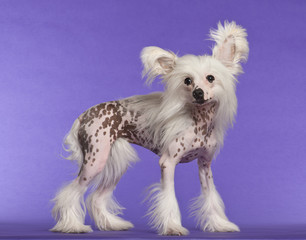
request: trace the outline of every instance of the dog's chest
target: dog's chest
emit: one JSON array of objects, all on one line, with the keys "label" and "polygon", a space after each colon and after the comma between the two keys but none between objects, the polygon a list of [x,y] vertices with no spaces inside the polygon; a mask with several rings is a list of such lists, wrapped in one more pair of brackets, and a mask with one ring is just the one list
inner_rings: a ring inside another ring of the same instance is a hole
[{"label": "dog's chest", "polygon": [[186,136],[183,138],[181,137],[179,142],[180,146],[184,145],[183,151],[184,151],[180,162],[183,163],[189,162],[197,158],[204,158],[209,159],[215,151],[216,147],[216,141],[214,133],[214,121],[213,121],[216,110],[216,106],[215,102],[201,108],[193,109],[192,114],[193,122],[191,127],[185,133]]}]

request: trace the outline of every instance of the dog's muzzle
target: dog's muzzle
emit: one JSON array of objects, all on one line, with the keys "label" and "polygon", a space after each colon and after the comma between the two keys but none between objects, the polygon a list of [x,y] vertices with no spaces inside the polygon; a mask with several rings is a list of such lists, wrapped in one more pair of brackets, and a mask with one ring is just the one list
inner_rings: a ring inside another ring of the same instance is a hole
[{"label": "dog's muzzle", "polygon": [[194,90],[193,93],[193,97],[194,97],[196,101],[194,102],[201,104],[203,104],[205,102],[204,97],[204,93],[202,89],[198,88]]}]

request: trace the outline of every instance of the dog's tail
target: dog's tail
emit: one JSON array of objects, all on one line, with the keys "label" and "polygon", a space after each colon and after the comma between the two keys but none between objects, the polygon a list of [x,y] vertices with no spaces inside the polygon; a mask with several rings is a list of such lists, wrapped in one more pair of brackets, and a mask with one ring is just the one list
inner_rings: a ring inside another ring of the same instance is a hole
[{"label": "dog's tail", "polygon": [[78,140],[78,134],[80,126],[80,122],[79,119],[76,119],[73,124],[72,127],[69,132],[65,137],[63,143],[63,148],[65,151],[70,153],[71,154],[67,157],[63,157],[66,159],[71,160],[76,160],[78,164],[79,167],[81,167],[83,160],[83,153],[81,149],[81,147]]}]

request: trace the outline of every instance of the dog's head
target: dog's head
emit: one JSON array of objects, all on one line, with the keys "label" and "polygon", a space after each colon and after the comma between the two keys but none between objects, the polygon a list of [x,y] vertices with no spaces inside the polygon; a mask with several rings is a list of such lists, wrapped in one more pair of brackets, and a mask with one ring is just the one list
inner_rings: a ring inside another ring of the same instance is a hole
[{"label": "dog's head", "polygon": [[171,51],[167,51],[157,47],[147,47],[142,50],[141,57],[144,66],[143,75],[148,75],[147,83],[151,84],[155,77],[160,76],[166,86],[165,95],[176,95],[181,101],[199,106],[207,103],[213,101],[219,102],[232,100],[236,105],[235,88],[236,76],[242,72],[240,63],[247,60],[249,50],[246,38],[246,30],[232,22],[230,23],[226,22],[223,27],[219,22],[217,30],[210,30],[210,38],[216,42],[211,56],[207,55],[200,56],[188,55],[179,57]]}]

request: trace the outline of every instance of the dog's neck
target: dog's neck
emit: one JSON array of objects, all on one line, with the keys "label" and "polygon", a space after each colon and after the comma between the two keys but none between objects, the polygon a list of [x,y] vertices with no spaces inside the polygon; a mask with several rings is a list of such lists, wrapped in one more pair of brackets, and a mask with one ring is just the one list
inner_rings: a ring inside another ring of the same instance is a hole
[{"label": "dog's neck", "polygon": [[217,103],[215,102],[209,102],[209,103],[201,105],[194,105],[191,111],[192,118],[194,122],[194,124],[199,126],[204,125],[207,127],[214,124],[215,116],[217,108]]}]

